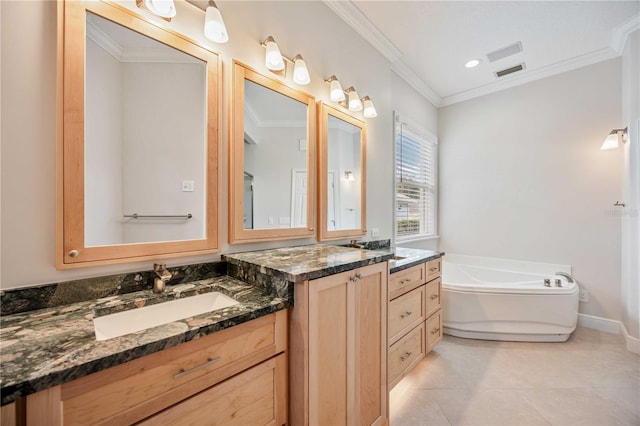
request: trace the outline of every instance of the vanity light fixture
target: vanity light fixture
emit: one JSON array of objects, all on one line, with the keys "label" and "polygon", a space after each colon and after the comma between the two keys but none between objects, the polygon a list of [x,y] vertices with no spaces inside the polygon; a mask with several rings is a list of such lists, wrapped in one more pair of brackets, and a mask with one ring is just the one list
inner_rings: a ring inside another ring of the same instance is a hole
[{"label": "vanity light fixture", "polygon": [[351,111],[361,111],[363,108],[363,104],[356,91],[354,87],[352,86],[345,90],[345,92],[348,96],[348,109]]},{"label": "vanity light fixture", "polygon": [[284,59],[277,44],[272,36],[269,36],[261,45],[266,48],[265,64],[268,69],[272,71],[280,71],[284,70],[285,66]]},{"label": "vanity light fixture", "polygon": [[355,181],[355,179],[354,175],[352,171],[345,171],[345,180],[348,181]]},{"label": "vanity light fixture", "polygon": [[372,101],[369,96],[362,97],[362,101],[364,105],[364,109],[363,114],[365,118],[373,118],[377,117],[377,112],[375,107]]},{"label": "vanity light fixture", "polygon": [[142,6],[154,14],[160,17],[165,18],[172,18],[176,16],[176,10],[175,5],[173,0],[144,0],[144,2],[138,1],[137,3],[138,7],[142,7]]},{"label": "vanity light fixture", "polygon": [[209,0],[206,7],[205,13],[204,34],[207,39],[216,43],[226,43],[229,39],[228,33],[221,14],[216,4],[213,0]]},{"label": "vanity light fixture", "polygon": [[[204,29],[204,34],[207,39],[216,43],[226,43],[229,39],[228,33],[221,14],[216,4],[213,0],[186,0],[186,2],[200,9],[205,12]],[[174,0],[136,0],[136,4],[139,8],[147,10],[156,15],[170,22],[172,18],[176,16],[176,10]]]},{"label": "vanity light fixture", "polygon": [[294,64],[293,79],[294,82],[301,85],[305,85],[310,83],[310,76],[304,60],[300,54],[297,54],[292,60]]},{"label": "vanity light fixture", "polygon": [[335,75],[333,75],[324,81],[330,84],[330,97],[331,101],[336,102],[343,102],[346,98],[344,91],[339,81]]},{"label": "vanity light fixture", "polygon": [[619,148],[620,140],[622,140],[622,144],[626,142],[628,135],[628,128],[626,127],[623,129],[613,129],[606,138],[601,147],[601,150],[607,150]]}]

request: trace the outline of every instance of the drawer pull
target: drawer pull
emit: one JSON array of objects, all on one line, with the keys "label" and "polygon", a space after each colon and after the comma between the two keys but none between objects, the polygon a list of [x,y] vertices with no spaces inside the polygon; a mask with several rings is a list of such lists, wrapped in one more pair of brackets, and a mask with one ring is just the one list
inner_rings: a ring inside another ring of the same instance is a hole
[{"label": "drawer pull", "polygon": [[187,375],[203,368],[207,367],[220,361],[221,359],[220,355],[219,357],[213,358],[213,359],[209,357],[207,361],[207,362],[204,363],[194,367],[187,370],[183,369],[180,369],[179,373],[178,373],[173,376],[173,380],[177,380]]},{"label": "drawer pull", "polygon": [[439,270],[439,267],[436,266],[436,267],[429,268],[431,269],[429,270],[433,272]]},{"label": "drawer pull", "polygon": [[434,294],[430,296],[430,299],[433,300],[438,299],[439,295],[438,297],[438,294]]},{"label": "drawer pull", "polygon": [[362,279],[362,277],[361,273],[356,273],[355,276],[348,278],[351,280],[349,281],[355,282],[361,279]]},{"label": "drawer pull", "polygon": [[405,279],[401,281],[400,280],[400,285],[405,285],[411,282],[413,280],[409,279]]},{"label": "drawer pull", "polygon": [[405,355],[400,357],[401,361],[403,362],[411,356],[412,352],[406,352],[406,354]]},{"label": "drawer pull", "polygon": [[413,314],[412,313],[413,312],[409,311],[405,312],[405,313],[400,315],[402,319],[409,317],[409,316]]},{"label": "drawer pull", "polygon": [[432,330],[431,333],[432,334],[438,334],[440,330],[440,328],[436,328]]}]

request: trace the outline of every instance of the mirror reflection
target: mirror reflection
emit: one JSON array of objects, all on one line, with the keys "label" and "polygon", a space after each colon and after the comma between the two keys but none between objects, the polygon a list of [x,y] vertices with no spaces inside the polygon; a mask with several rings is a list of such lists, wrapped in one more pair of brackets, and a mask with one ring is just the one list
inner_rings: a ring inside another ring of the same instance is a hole
[{"label": "mirror reflection", "polygon": [[206,62],[89,12],[86,17],[85,149],[85,246],[99,246],[202,239],[206,237],[207,85],[207,66]]},{"label": "mirror reflection", "polygon": [[307,226],[307,163],[308,157],[307,130],[307,104],[289,97],[245,78],[244,83],[244,193],[243,229],[299,228]]},{"label": "mirror reflection", "polygon": [[362,179],[361,156],[361,128],[328,114],[327,135],[327,172],[326,176],[327,182],[327,210],[326,215],[328,231],[359,229],[361,225],[361,197]]}]

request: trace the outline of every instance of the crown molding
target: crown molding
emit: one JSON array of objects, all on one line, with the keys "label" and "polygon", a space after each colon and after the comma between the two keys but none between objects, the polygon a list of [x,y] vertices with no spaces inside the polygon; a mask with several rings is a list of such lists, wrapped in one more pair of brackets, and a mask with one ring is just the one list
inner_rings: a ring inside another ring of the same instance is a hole
[{"label": "crown molding", "polygon": [[620,55],[622,55],[629,35],[635,31],[640,29],[640,13],[637,14],[629,20],[613,29],[612,32],[611,42],[610,45],[612,49]]},{"label": "crown molding", "polygon": [[385,57],[389,62],[393,63],[401,58],[403,54],[372,22],[350,1],[341,1],[323,0],[326,5],[337,15],[357,32]]},{"label": "crown molding", "polygon": [[529,69],[526,74],[514,75],[486,85],[443,98],[440,106],[444,107],[450,105],[482,96],[513,87],[576,69],[620,56],[610,46],[599,50],[562,61],[540,68],[533,70]]},{"label": "crown molding", "polygon": [[87,20],[86,27],[86,33],[88,38],[95,42],[95,43],[109,54],[119,61],[121,61],[122,53],[122,47],[118,44],[105,33],[91,20]]},{"label": "crown molding", "polygon": [[436,107],[439,107],[443,99],[429,86],[411,69],[401,60],[398,60],[391,65],[391,70],[411,86]]}]

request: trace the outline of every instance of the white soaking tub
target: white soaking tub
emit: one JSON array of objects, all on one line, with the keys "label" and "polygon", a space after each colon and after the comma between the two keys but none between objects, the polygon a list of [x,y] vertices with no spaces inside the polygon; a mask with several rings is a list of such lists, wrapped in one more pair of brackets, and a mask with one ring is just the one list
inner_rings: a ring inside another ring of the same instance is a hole
[{"label": "white soaking tub", "polygon": [[[445,334],[467,338],[491,340],[549,342],[566,341],[577,326],[579,287],[570,275],[571,267],[567,265],[548,264],[471,256],[446,254],[443,258],[442,275],[443,330]],[[545,278],[550,280],[550,287],[544,285]],[[561,287],[556,287],[556,280],[560,280]],[[558,275],[563,272],[566,276]]]}]

